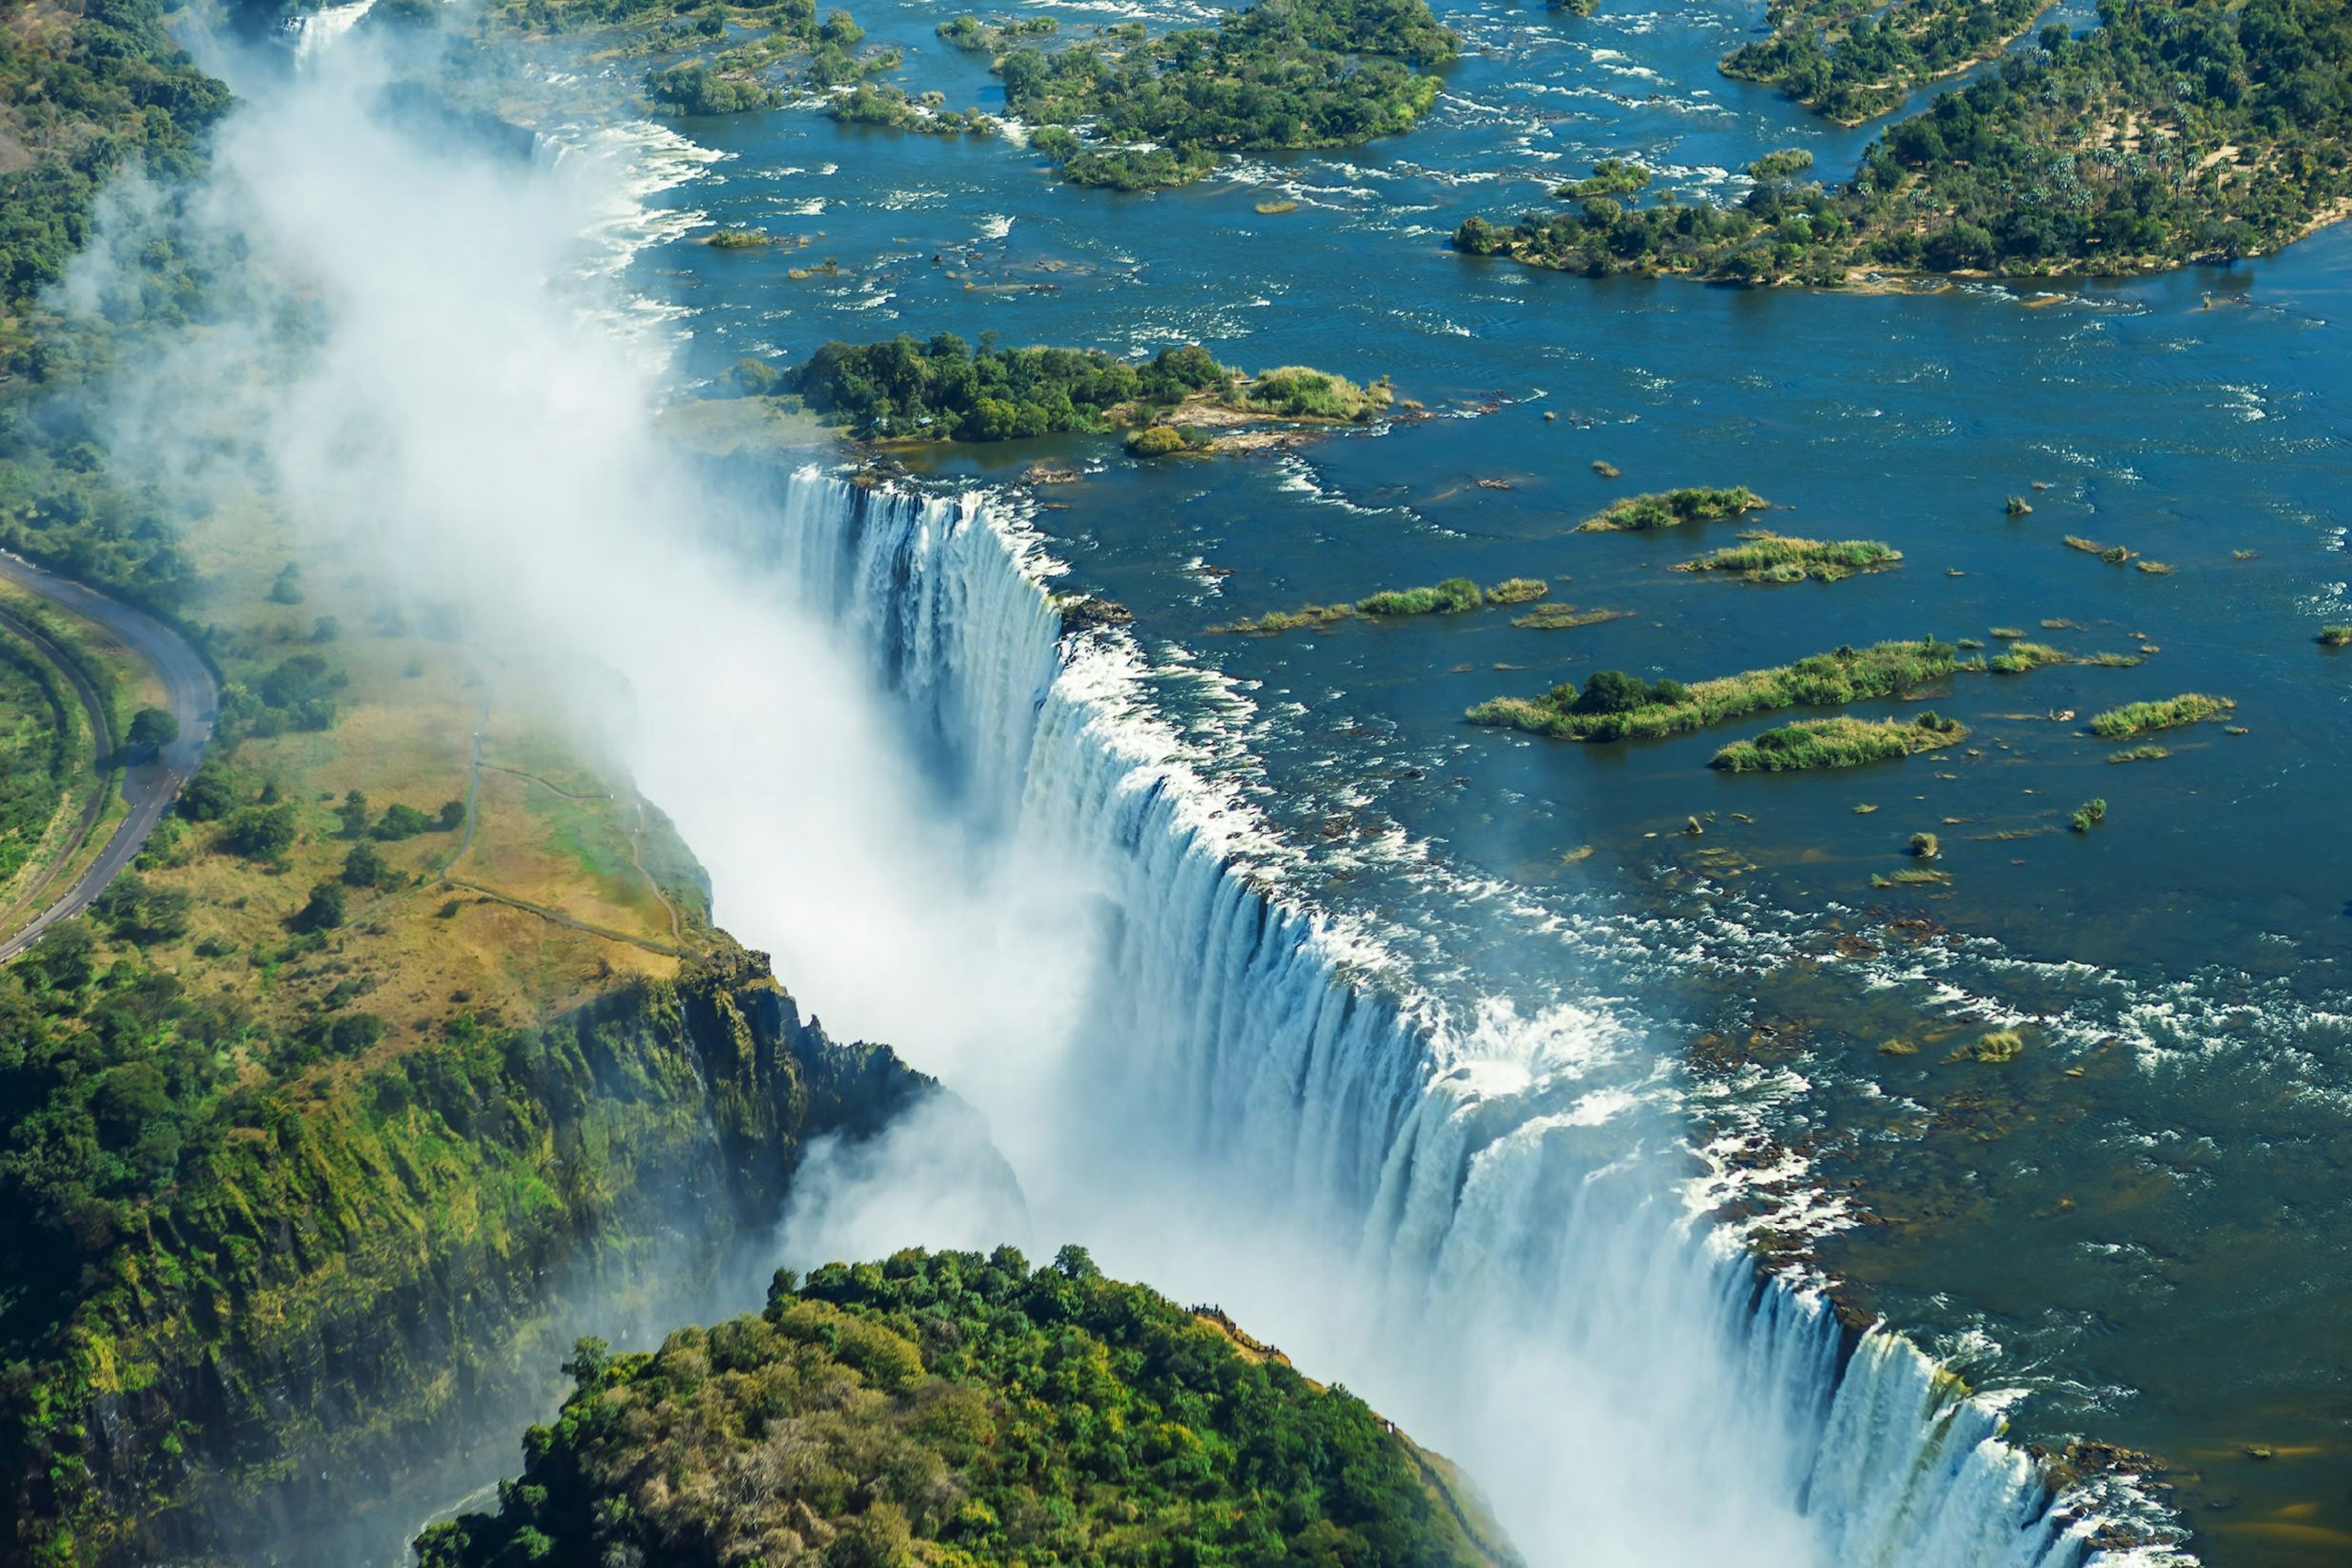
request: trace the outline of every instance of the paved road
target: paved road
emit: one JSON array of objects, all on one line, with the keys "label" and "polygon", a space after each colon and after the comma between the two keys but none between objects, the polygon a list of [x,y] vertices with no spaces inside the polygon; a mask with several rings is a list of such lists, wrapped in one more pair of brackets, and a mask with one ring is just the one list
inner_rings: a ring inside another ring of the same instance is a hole
[{"label": "paved road", "polygon": [[217,714],[218,690],[212,673],[194,648],[176,632],[150,616],[73,582],[54,575],[14,555],[0,551],[0,576],[102,626],[145,658],[161,676],[180,737],[158,754],[125,771],[122,793],[131,808],[96,860],[63,893],[0,945],[0,963],[15,958],[54,924],[80,913],[135,857],[197,765]]}]

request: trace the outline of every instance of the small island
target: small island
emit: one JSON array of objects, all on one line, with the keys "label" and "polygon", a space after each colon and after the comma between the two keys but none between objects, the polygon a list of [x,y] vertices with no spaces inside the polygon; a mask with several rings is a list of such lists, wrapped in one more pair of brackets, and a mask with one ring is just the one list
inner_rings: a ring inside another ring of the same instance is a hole
[{"label": "small island", "polygon": [[2096,714],[2087,723],[2090,733],[2103,740],[2117,740],[2221,718],[2235,708],[2233,700],[2196,693],[2187,693],[2167,700],[2130,703]]},{"label": "small island", "polygon": [[1848,768],[1906,757],[1914,753],[1948,747],[1965,740],[1969,732],[1964,725],[1929,710],[1912,720],[1865,721],[1844,715],[1791,722],[1722,748],[1711,761],[1711,767],[1734,773]]},{"label": "small island", "polygon": [[1070,181],[1126,190],[1146,190],[1184,184],[1206,174],[1227,153],[1346,147],[1409,130],[1436,100],[1439,79],[1426,71],[1457,58],[1460,37],[1436,21],[1425,0],[1285,0],[1224,15],[1213,28],[1185,29],[1153,37],[1140,23],[1121,24],[1050,50],[1031,40],[1054,32],[1052,26],[990,24],[961,16],[940,26],[940,36],[961,47],[992,53],[1011,114],[1037,128],[1031,140]]},{"label": "small island", "polygon": [[1898,106],[1908,90],[1991,58],[2029,30],[2044,8],[2039,0],[1905,0],[1878,11],[1860,10],[1842,0],[1769,0],[1765,16],[1771,37],[1742,46],[1724,58],[1718,68],[1729,78],[1776,85],[1805,106],[1843,125],[1856,125]]},{"label": "small island", "polygon": [[1789,665],[1688,684],[1668,679],[1653,682],[1617,670],[1600,670],[1580,688],[1565,682],[1533,699],[1496,698],[1470,708],[1465,717],[1473,724],[1515,729],[1554,738],[1595,742],[1658,737],[1693,731],[1759,712],[1801,706],[1829,707],[1897,695],[1947,678],[1961,668],[1955,647],[1932,638],[1922,641],[1887,641],[1862,649],[1844,647]]},{"label": "small island", "polygon": [[1483,1502],[1448,1461],[1418,1447],[1349,1393],[1310,1381],[1215,1308],[1186,1309],[1148,1289],[1106,1279],[1080,1247],[1033,1270],[1020,1253],[899,1253],[882,1264],[826,1264],[802,1284],[780,1271],[764,1312],[673,1332],[657,1352],[613,1354],[602,1341],[582,1341],[566,1367],[574,1387],[553,1423],[527,1434],[523,1477],[499,1488],[499,1509],[430,1526],[415,1543],[421,1568],[482,1568],[525,1562],[565,1568],[626,1563],[1010,1565],[1029,1563],[1335,1563],[1370,1568],[1522,1568]]},{"label": "small island", "polygon": [[[1832,188],[1807,177],[1811,155],[1793,149],[1749,163],[1750,188],[1735,205],[1678,198],[1671,190],[1642,201],[1648,175],[1568,183],[1553,193],[1569,209],[1498,223],[1473,216],[1454,235],[1459,250],[1596,275],[1633,270],[1760,283],[1847,284],[1878,275],[2112,276],[2268,254],[2352,210],[2352,14],[2339,2],[2296,7],[2284,0],[2107,6],[2101,26],[2078,37],[2054,23],[1971,85],[1948,92],[1872,142],[1849,180]],[[1801,1],[1772,9],[1777,36],[1732,55],[1734,72],[1774,80],[1832,112],[1866,116],[1893,89],[1992,45],[2018,20],[2005,0],[1969,12],[1945,0],[1916,0],[1838,38],[1814,32],[1828,5]]]},{"label": "small island", "polygon": [[1268,422],[1324,427],[1369,424],[1391,406],[1394,394],[1384,377],[1362,387],[1340,376],[1294,365],[1248,374],[1221,364],[1198,344],[1166,348],[1148,361],[1122,360],[1101,351],[1042,347],[1000,348],[987,332],[977,347],[949,332],[923,341],[908,335],[863,345],[827,342],[795,369],[782,374],[756,359],[738,364],[732,377],[747,396],[788,392],[819,417],[870,440],[992,442],[1067,432],[1131,431],[1129,452],[1147,458],[1215,447],[1204,431]]},{"label": "small island", "polygon": [[1643,531],[1724,520],[1748,511],[1768,508],[1771,503],[1744,486],[1725,488],[1684,488],[1622,499],[1578,526],[1578,532]]},{"label": "small island", "polygon": [[1780,535],[1764,530],[1741,532],[1742,542],[1681,563],[1671,570],[1685,573],[1718,573],[1756,584],[1784,584],[1809,580],[1833,584],[1859,573],[1886,569],[1901,563],[1901,552],[1878,541],[1816,541]]}]

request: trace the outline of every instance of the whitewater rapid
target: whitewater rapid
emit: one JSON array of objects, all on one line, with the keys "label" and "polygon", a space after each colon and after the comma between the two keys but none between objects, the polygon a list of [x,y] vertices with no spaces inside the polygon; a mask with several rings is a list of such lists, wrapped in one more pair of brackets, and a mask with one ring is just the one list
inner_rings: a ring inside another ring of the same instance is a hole
[{"label": "whitewater rapid", "polygon": [[1643,1090],[1672,1068],[1611,1016],[1565,1007],[1529,1020],[1455,1022],[1369,933],[1284,894],[1269,831],[1234,792],[1207,783],[1146,696],[1144,651],[1118,627],[1066,632],[1059,565],[1013,506],[981,492],[941,495],[848,480],[809,467],[781,479],[761,562],[852,637],[961,803],[1007,841],[1049,845],[1088,868],[1105,933],[1085,1082],[1098,1116],[1123,1129],[1115,1163],[1148,1166],[1243,1231],[1319,1239],[1372,1302],[1307,1310],[1374,1323],[1358,1343],[1429,1372],[1345,1367],[1358,1389],[1389,1377],[1418,1435],[1469,1461],[1523,1542],[1558,1542],[1614,1509],[1685,1552],[1741,1550],[1741,1561],[1918,1568],[2054,1568],[2128,1559],[2091,1549],[2096,1522],[2079,1499],[2053,1499],[2031,1458],[2001,1439],[2000,1400],[1972,1395],[1897,1335],[1845,1329],[1819,1293],[1764,1277],[1728,1232],[1694,1215],[1659,1148],[1675,1141]]}]

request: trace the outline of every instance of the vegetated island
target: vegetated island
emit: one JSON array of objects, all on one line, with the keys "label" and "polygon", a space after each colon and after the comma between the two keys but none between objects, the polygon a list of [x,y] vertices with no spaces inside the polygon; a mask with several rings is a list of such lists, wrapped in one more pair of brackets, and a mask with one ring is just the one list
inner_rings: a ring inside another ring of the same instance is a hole
[{"label": "vegetated island", "polygon": [[1171,1563],[1342,1563],[1369,1568],[1517,1568],[1519,1561],[1459,1475],[1344,1391],[1311,1382],[1213,1309],[1186,1310],[1148,1289],[1105,1279],[1081,1248],[1070,1247],[1034,1271],[1020,1253],[900,1253],[879,1264],[826,1264],[800,1287],[780,1271],[764,1313],[672,1333],[656,1352],[610,1353],[600,1341],[583,1342],[567,1365],[575,1387],[551,1425],[530,1429],[522,1477],[500,1486],[500,1509],[433,1526],[415,1542],[422,1568],[480,1568],[525,1562],[568,1568],[629,1563],[1005,1565],[1055,1563],[1142,1568]]},{"label": "vegetated island", "polygon": [[1140,23],[1121,24],[1049,50],[1033,41],[1039,34],[960,16],[940,26],[940,37],[961,47],[992,53],[1011,114],[1034,127],[1031,141],[1073,182],[1133,191],[1180,185],[1204,175],[1225,153],[1350,146],[1410,129],[1434,101],[1440,82],[1426,71],[1457,58],[1460,38],[1436,21],[1425,0],[1271,0],[1223,16],[1213,28],[1181,29],[1154,38]]},{"label": "vegetated island", "polygon": [[2170,699],[2130,703],[2095,715],[2088,722],[2089,733],[2105,740],[2122,739],[2221,718],[2235,709],[2234,700],[2196,693],[2186,693]]},{"label": "vegetated island", "polygon": [[[1721,280],[1836,284],[1875,273],[1989,273],[2013,277],[2106,276],[2267,254],[2352,210],[2352,30],[2345,0],[2104,0],[2100,26],[2077,38],[2054,23],[1976,83],[1941,95],[1929,110],[1895,124],[1867,148],[1853,178],[1832,189],[1806,178],[1811,157],[1800,150],[1770,153],[1748,166],[1753,187],[1737,205],[1680,201],[1669,191],[1642,204],[1648,172],[1621,163],[1555,192],[1570,208],[1501,225],[1474,216],[1454,237],[1460,250],[1598,275],[1627,270],[1676,272]],[[1794,58],[1785,67],[1790,83],[1838,102],[1833,78]],[[1884,21],[1864,37],[1873,50]]]},{"label": "vegetated island", "polygon": [[1652,738],[1692,731],[1758,712],[1801,706],[1842,706],[1868,699],[1894,697],[1948,677],[1963,667],[1954,646],[1930,638],[1920,641],[1885,641],[1863,649],[1844,647],[1781,666],[1685,685],[1671,679],[1651,681],[1616,670],[1599,671],[1580,687],[1565,682],[1533,699],[1496,698],[1470,708],[1465,717],[1473,724],[1516,729],[1555,738],[1601,742],[1629,738]]},{"label": "vegetated island", "polygon": [[1711,761],[1713,768],[1732,773],[1775,772],[1847,768],[1906,757],[1917,752],[1948,747],[1964,741],[1969,732],[1964,724],[1928,710],[1911,720],[1866,721],[1844,715],[1791,722],[1723,747]]},{"label": "vegetated island", "polygon": [[1302,628],[1323,630],[1357,616],[1379,619],[1467,613],[1487,605],[1507,605],[1532,602],[1549,593],[1548,585],[1537,580],[1514,578],[1484,591],[1471,579],[1456,577],[1428,586],[1376,592],[1351,604],[1308,605],[1294,611],[1276,611],[1206,628],[1213,634],[1269,635]]},{"label": "vegetated island", "polygon": [[1725,488],[1683,488],[1617,500],[1602,511],[1579,524],[1576,532],[1643,531],[1722,520],[1769,507],[1771,503],[1743,486]]},{"label": "vegetated island", "polygon": [[865,34],[848,11],[835,9],[820,18],[814,0],[776,0],[771,4],[749,4],[737,0],[708,0],[682,9],[669,0],[500,0],[485,16],[491,29],[533,36],[580,36],[599,46],[592,58],[600,61],[662,55],[688,56],[646,72],[641,87],[657,110],[693,116],[724,115],[780,107],[786,98],[777,68],[794,62],[789,80],[818,90],[843,86],[898,67],[903,58],[898,49],[858,49]]},{"label": "vegetated island", "polygon": [[989,442],[1067,432],[1135,431],[1129,447],[1144,457],[1215,445],[1210,430],[1270,421],[1312,426],[1367,425],[1390,408],[1394,395],[1385,377],[1361,387],[1339,376],[1303,367],[1279,367],[1251,375],[1221,364],[1197,344],[1164,349],[1148,362],[1125,361],[1098,350],[998,347],[987,333],[978,347],[943,332],[923,342],[908,335],[863,346],[828,342],[790,372],[748,359],[732,372],[738,387],[751,396],[789,392],[812,412],[867,439]]},{"label": "vegetated island", "polygon": [[1741,544],[1720,549],[1671,568],[1683,573],[1723,573],[1752,583],[1780,584],[1812,580],[1833,584],[1858,573],[1887,569],[1902,562],[1902,553],[1879,541],[1812,541],[1758,530],[1740,533]]},{"label": "vegetated island", "polygon": [[1743,45],[1724,58],[1718,68],[1731,79],[1775,84],[1805,106],[1843,125],[1856,125],[1898,106],[1908,90],[1991,58],[2028,30],[2045,7],[2041,0],[1901,0],[1878,11],[1858,9],[1848,0],[1769,0],[1765,15],[1770,37]]}]

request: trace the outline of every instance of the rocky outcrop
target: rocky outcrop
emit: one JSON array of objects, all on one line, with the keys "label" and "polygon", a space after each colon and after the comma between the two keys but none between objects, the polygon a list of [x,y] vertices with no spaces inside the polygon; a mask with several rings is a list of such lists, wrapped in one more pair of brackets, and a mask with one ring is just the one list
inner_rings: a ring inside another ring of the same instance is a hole
[{"label": "rocky outcrop", "polygon": [[405,1561],[401,1548],[427,1512],[506,1465],[518,1420],[553,1406],[563,1348],[581,1332],[625,1337],[630,1321],[662,1325],[707,1302],[730,1245],[768,1234],[806,1142],[826,1133],[866,1137],[936,1087],[882,1046],[835,1045],[801,1014],[758,954],[721,939],[671,981],[630,984],[533,1029],[453,1034],[333,1081],[269,1095],[168,1213],[110,1262],[110,1278],[86,1296],[54,1361],[14,1370],[0,1398],[18,1531],[0,1560],[75,1563]]}]

